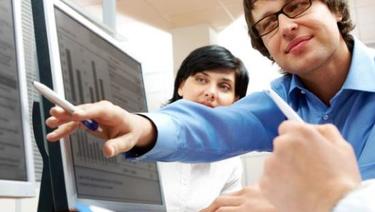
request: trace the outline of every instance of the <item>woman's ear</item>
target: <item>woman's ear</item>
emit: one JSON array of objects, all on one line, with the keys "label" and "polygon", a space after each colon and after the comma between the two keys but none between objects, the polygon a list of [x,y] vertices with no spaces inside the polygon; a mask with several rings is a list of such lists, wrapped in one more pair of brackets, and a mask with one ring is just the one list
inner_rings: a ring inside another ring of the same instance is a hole
[{"label": "woman's ear", "polygon": [[179,96],[183,97],[183,89],[185,81],[185,80],[181,82],[179,86],[178,91],[177,91]]}]

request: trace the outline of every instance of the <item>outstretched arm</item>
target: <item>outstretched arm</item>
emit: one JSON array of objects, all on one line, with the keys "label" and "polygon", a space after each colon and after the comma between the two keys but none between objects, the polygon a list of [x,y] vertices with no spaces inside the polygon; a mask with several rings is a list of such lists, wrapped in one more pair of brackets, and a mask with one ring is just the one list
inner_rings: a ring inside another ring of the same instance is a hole
[{"label": "outstretched arm", "polygon": [[181,100],[165,107],[161,110],[153,113],[147,113],[142,116],[129,113],[123,109],[106,101],[78,106],[79,110],[72,115],[67,114],[61,109],[55,107],[51,111],[51,117],[47,121],[47,125],[52,128],[59,127],[48,136],[48,140],[54,141],[68,135],[80,126],[80,120],[91,119],[99,123],[104,132],[94,132],[93,134],[107,140],[104,146],[104,152],[106,156],[113,156],[122,152],[132,151],[126,154],[127,157],[138,157],[143,160],[198,162],[209,162],[227,158],[254,150],[263,151],[272,151],[272,138],[277,134],[277,127],[284,117],[268,96],[263,93],[254,93],[227,107],[210,108],[194,102]]}]

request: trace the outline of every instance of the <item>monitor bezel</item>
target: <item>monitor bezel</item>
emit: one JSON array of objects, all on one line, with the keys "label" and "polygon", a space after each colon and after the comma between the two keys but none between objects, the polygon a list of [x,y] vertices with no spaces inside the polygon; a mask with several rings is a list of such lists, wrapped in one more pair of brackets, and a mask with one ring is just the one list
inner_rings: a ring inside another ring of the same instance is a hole
[{"label": "monitor bezel", "polygon": [[16,49],[16,58],[18,78],[19,92],[20,96],[21,116],[23,132],[23,139],[25,155],[26,175],[27,181],[6,180],[0,179],[0,196],[5,197],[31,197],[35,196],[36,190],[34,168],[32,149],[31,131],[30,124],[30,117],[28,100],[27,83],[25,66],[24,53],[22,26],[22,12],[21,1],[14,0],[10,0],[13,18],[14,41]]},{"label": "monitor bezel", "polygon": [[[93,31],[100,37],[105,40],[138,63],[141,69],[141,64],[120,48],[120,44],[106,32],[98,26],[76,11],[69,5],[63,1],[59,0],[43,0],[46,27],[51,67],[52,82],[54,90],[62,97],[65,96],[64,92],[63,79],[61,67],[57,33],[55,15],[55,7],[59,9],[81,24],[85,27]],[[79,198],[76,189],[72,155],[70,151],[70,142],[65,142],[62,138],[60,144],[62,164],[64,172],[64,176],[67,202],[69,209],[73,209],[77,203],[82,203],[102,207],[116,211],[131,210],[160,211],[165,211],[165,202],[163,196],[163,192],[160,181],[160,187],[162,204],[158,205],[154,204],[124,203],[109,201]]]}]

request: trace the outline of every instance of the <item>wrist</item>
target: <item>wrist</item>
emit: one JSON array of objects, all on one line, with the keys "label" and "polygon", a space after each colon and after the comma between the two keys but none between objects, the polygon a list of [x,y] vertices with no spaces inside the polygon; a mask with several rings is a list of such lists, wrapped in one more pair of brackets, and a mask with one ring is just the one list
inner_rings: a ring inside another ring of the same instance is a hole
[{"label": "wrist", "polygon": [[157,136],[157,132],[156,127],[154,124],[148,117],[141,114],[133,114],[136,120],[138,128],[140,131],[138,140],[135,146],[139,148],[146,148],[150,146],[152,146],[153,147],[156,141]]},{"label": "wrist", "polygon": [[124,153],[125,157],[128,158],[134,158],[139,157],[150,151],[155,145],[157,136],[157,132],[156,127],[151,120],[141,114],[131,114],[133,117],[133,121],[136,122],[139,130],[137,134],[138,134],[137,138],[135,138],[136,142],[136,143],[128,152]]},{"label": "wrist", "polygon": [[326,193],[322,193],[318,199],[322,200],[318,202],[317,203],[318,211],[324,211],[328,212],[333,211],[334,207],[336,206],[338,202],[351,192],[358,188],[360,184],[360,182],[344,182],[338,183],[337,181],[333,183],[333,186],[328,186],[327,189],[329,189]]}]

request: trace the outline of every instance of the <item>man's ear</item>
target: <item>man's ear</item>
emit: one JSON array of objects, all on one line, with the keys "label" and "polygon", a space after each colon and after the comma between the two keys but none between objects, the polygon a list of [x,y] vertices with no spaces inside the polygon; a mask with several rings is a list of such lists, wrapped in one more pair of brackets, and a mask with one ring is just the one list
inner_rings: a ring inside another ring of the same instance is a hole
[{"label": "man's ear", "polygon": [[341,12],[334,12],[335,18],[336,16],[336,21],[339,22],[341,22],[343,18],[343,14],[342,16]]}]

